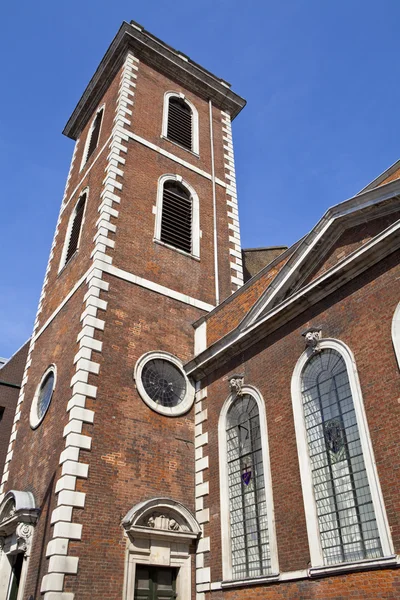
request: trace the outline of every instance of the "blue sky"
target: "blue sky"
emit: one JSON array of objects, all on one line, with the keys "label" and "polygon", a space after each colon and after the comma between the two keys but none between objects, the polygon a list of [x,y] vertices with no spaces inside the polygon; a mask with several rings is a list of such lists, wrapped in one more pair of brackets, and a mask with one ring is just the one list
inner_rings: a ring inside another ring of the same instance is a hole
[{"label": "blue sky", "polygon": [[1,259],[0,308],[0,356],[10,356],[30,335],[74,143],[61,135],[61,130],[122,21],[132,19],[233,85],[233,89],[247,99],[248,105],[233,124],[243,247],[291,244],[310,230],[328,207],[350,197],[400,157],[400,145],[398,141],[400,94],[397,60],[399,50],[398,27],[400,7],[398,0],[277,1],[248,0],[247,4],[236,0],[160,1],[139,2],[92,0],[60,2],[22,0],[2,6],[0,46],[2,60],[2,92],[0,96],[0,168],[1,184],[0,255]]}]

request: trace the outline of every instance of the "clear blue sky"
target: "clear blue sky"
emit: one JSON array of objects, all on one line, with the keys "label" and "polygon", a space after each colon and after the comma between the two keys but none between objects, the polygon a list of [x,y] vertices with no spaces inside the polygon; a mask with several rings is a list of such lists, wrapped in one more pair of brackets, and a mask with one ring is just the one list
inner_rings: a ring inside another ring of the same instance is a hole
[{"label": "clear blue sky", "polygon": [[61,2],[46,0],[12,2],[2,6],[0,46],[2,62],[0,105],[0,160],[1,182],[0,258],[1,262],[0,307],[0,356],[9,356],[30,336],[74,142],[61,135],[61,130],[122,21],[134,19],[151,32],[218,75],[231,82],[234,90],[249,100],[246,108],[233,124],[243,247],[291,244],[310,230],[328,207],[350,197],[400,157],[399,124],[400,89],[398,67],[400,7],[399,0],[304,0],[250,0],[246,2],[234,0],[149,0],[142,2],[87,0]]}]

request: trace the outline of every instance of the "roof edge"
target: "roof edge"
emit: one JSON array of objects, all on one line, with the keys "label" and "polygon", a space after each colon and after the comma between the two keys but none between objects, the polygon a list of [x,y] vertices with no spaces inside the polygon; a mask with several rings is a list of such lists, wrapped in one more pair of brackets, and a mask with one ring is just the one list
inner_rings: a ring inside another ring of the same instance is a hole
[{"label": "roof edge", "polygon": [[400,159],[396,161],[389,167],[384,171],[377,177],[371,181],[368,185],[363,188],[356,194],[357,196],[361,194],[371,190],[378,186],[388,177],[398,169],[400,168]]},{"label": "roof edge", "polygon": [[185,55],[169,46],[148,32],[141,26],[133,21],[129,23],[124,21],[103,57],[95,72],[77,104],[62,133],[73,140],[77,139],[101,100],[106,90],[121,66],[128,50],[132,50],[138,58],[147,64],[162,71],[207,100],[211,100],[221,109],[229,113],[233,120],[246,104],[245,100],[230,89],[230,84],[214,75],[190,59]]}]

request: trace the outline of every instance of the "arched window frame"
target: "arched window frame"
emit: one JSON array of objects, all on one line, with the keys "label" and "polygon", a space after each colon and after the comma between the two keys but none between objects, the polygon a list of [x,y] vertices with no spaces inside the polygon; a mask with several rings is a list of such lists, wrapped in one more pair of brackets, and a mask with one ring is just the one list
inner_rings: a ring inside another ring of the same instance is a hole
[{"label": "arched window frame", "polygon": [[[221,526],[222,570],[224,582],[232,580],[232,563],[231,540],[229,486],[226,426],[229,409],[238,397],[233,393],[228,396],[221,410],[218,426],[219,460],[220,482],[220,504]],[[275,524],[272,483],[269,453],[269,446],[266,414],[264,401],[260,392],[253,386],[245,385],[241,388],[243,395],[248,394],[256,401],[259,413],[264,473],[264,481],[266,498],[270,553],[271,561],[271,574],[256,578],[258,581],[275,579],[279,578],[279,568]],[[243,581],[251,581],[251,577]]]},{"label": "arched window frame", "polygon": [[396,308],[393,316],[392,325],[392,340],[397,361],[400,370],[400,302]]},{"label": "arched window frame", "polygon": [[[348,563],[342,563],[326,566],[324,562],[319,529],[317,511],[313,488],[311,464],[308,447],[301,390],[301,379],[303,370],[307,362],[313,355],[312,349],[307,349],[300,357],[294,370],[291,383],[291,393],[301,481],[311,562],[311,574],[321,572],[340,570]],[[319,349],[334,349],[343,357],[346,366],[359,432],[363,456],[383,552],[383,557],[392,557],[394,552],[375,461],[366,416],[354,355],[346,344],[336,339],[326,338],[319,342]],[[354,564],[366,563],[383,562],[383,559],[365,559]]]},{"label": "arched window frame", "polygon": [[[154,241],[155,241],[185,255],[193,256],[198,259],[200,258],[200,240],[201,234],[200,227],[199,204],[199,198],[193,187],[179,175],[173,174],[165,174],[159,178],[158,182],[156,206],[155,209],[155,228]],[[190,254],[180,249],[161,241],[161,227],[162,219],[163,197],[164,184],[169,181],[177,182],[187,189],[191,196],[192,200],[192,251]]]},{"label": "arched window frame", "polygon": [[[91,140],[96,119],[99,113],[101,112],[103,113],[101,122],[100,127],[97,145],[96,146],[96,150],[100,139],[103,125],[105,108],[105,104],[102,104],[97,110],[92,120],[86,139],[80,167],[80,171],[82,171],[88,160],[88,153],[89,147]],[[94,149],[93,155],[95,151]]]},{"label": "arched window frame", "polygon": [[[44,419],[47,413],[50,406],[53,395],[56,388],[57,382],[57,368],[54,363],[49,365],[45,372],[43,374],[39,383],[36,388],[34,396],[32,401],[30,413],[30,425],[32,429],[37,429]],[[46,409],[41,418],[38,417],[37,412],[38,403],[39,397],[40,392],[45,381],[47,377],[52,372],[54,379],[53,387],[50,400],[48,405]]]},{"label": "arched window frame", "polygon": [[79,235],[76,252],[79,250],[85,219],[89,195],[89,188],[85,187],[80,193],[69,219],[65,237],[64,244],[60,260],[59,268],[58,273],[60,273],[67,263],[66,260],[72,229],[74,222],[76,216],[77,208],[81,199],[85,195],[86,197],[85,204]]},{"label": "arched window frame", "polygon": [[[182,93],[171,91],[169,91],[164,94],[163,116],[161,137],[168,139],[172,143],[176,144],[185,150],[190,151],[197,155],[199,155],[199,122],[198,111],[192,102]],[[176,142],[168,138],[168,127],[169,105],[169,100],[174,97],[175,97],[185,101],[185,102],[190,108],[192,112],[192,148],[189,150]]]}]

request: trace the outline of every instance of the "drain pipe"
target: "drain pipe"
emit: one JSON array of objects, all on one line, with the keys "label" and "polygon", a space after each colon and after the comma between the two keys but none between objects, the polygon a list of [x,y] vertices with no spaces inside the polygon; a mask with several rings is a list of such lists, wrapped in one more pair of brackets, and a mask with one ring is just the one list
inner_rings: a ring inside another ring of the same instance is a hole
[{"label": "drain pipe", "polygon": [[215,165],[214,162],[214,145],[213,134],[212,111],[212,103],[209,99],[209,111],[210,133],[211,166],[212,189],[213,203],[213,230],[214,252],[215,289],[215,304],[218,305],[220,301],[219,288],[218,254],[217,218],[216,197]]}]

